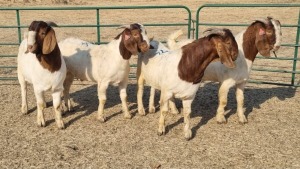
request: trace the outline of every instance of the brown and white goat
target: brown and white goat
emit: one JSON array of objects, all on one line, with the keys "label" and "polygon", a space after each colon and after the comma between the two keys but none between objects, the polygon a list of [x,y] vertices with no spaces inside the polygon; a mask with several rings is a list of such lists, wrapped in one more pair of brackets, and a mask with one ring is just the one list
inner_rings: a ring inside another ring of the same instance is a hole
[{"label": "brown and white goat", "polygon": [[82,40],[73,38],[69,38],[59,43],[61,50],[67,66],[67,76],[64,85],[64,98],[69,110],[73,109],[71,103],[69,96],[69,90],[74,78],[77,78],[81,80],[97,82],[98,84],[98,95],[99,103],[97,119],[104,123],[105,117],[103,112],[106,99],[106,90],[109,84],[119,86],[120,96],[122,104],[122,107],[125,118],[131,118],[131,114],[129,112],[127,104],[127,95],[126,91],[129,73],[129,60],[131,55],[135,55],[140,52],[146,52],[149,48],[149,40],[143,25],[137,23],[122,27],[125,28],[116,38],[106,45],[94,45]]},{"label": "brown and white goat", "polygon": [[54,112],[55,110],[55,118],[58,128],[63,129],[64,125],[62,118],[60,107],[61,103],[61,96],[63,89],[63,83],[66,76],[66,66],[64,61],[61,55],[57,42],[54,30],[49,24],[43,21],[33,21],[29,27],[28,37],[23,40],[19,48],[18,59],[18,79],[21,87],[22,101],[22,106],[21,110],[25,115],[28,111],[27,100],[27,82],[33,84],[34,91],[37,102],[37,124],[40,126],[45,126],[45,121],[44,117],[43,110],[46,106],[44,96],[44,92],[50,89],[52,93]]},{"label": "brown and white goat", "polygon": [[[227,104],[227,98],[229,89],[235,85],[236,87],[237,113],[239,118],[239,122],[243,124],[248,122],[244,114],[243,105],[244,107],[244,88],[251,72],[252,66],[257,54],[260,53],[262,56],[269,57],[271,56],[271,52],[275,52],[280,48],[282,35],[280,22],[268,16],[267,18],[254,21],[246,30],[244,30],[235,36],[239,49],[238,57],[235,62],[237,66],[236,69],[230,69],[226,67],[219,62],[213,62],[209,64],[205,71],[203,76],[202,81],[212,81],[219,82],[220,84],[218,96],[219,98],[219,103],[217,111],[216,119],[218,123],[225,123],[226,121],[224,114],[225,112],[224,108]],[[191,40],[183,40],[178,43],[175,42],[175,39],[182,33],[178,32],[178,34],[170,37],[168,43],[170,49],[176,49],[181,47],[193,41]]]},{"label": "brown and white goat", "polygon": [[161,106],[158,132],[159,136],[165,133],[165,117],[169,109],[169,101],[172,97],[179,98],[183,101],[183,112],[185,125],[184,128],[184,137],[187,139],[191,139],[192,133],[190,126],[190,121],[191,105],[193,100],[200,85],[200,82],[204,74],[206,67],[215,59],[219,58],[223,64],[230,68],[236,67],[233,61],[237,58],[238,49],[237,44],[230,30],[226,29],[212,29],[206,31],[207,35],[204,37],[194,41],[180,49],[157,55],[147,55],[147,51],[144,55],[139,55],[137,76],[138,84],[138,91],[137,95],[139,111],[142,104],[143,87],[144,83],[148,84],[157,89],[161,90],[161,97],[160,102]]}]

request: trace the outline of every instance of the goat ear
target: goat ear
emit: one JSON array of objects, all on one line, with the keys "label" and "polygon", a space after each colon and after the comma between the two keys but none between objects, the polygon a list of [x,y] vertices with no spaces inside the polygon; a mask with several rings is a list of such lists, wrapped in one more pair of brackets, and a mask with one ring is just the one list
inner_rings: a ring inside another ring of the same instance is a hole
[{"label": "goat ear", "polygon": [[269,44],[267,40],[267,37],[265,36],[261,36],[263,35],[267,34],[266,33],[265,29],[261,28],[260,27],[256,36],[255,43],[257,49],[260,54],[265,57],[269,57],[271,56]]},{"label": "goat ear", "polygon": [[265,29],[264,31],[261,27],[259,30],[259,35],[265,35],[266,34]]},{"label": "goat ear", "polygon": [[236,66],[232,59],[230,54],[227,53],[225,47],[222,43],[218,42],[217,41],[216,46],[217,52],[220,58],[221,63],[225,65],[226,67],[231,68],[235,68]]},{"label": "goat ear", "polygon": [[47,54],[51,53],[54,49],[57,43],[57,40],[56,39],[54,30],[51,27],[51,29],[46,35],[44,39],[43,46],[43,50],[42,48],[43,54]]},{"label": "goat ear", "polygon": [[124,44],[127,50],[129,51],[134,55],[136,55],[138,51],[137,50],[137,44],[133,37],[132,38],[130,30],[126,31],[128,30],[125,30],[124,35]]}]

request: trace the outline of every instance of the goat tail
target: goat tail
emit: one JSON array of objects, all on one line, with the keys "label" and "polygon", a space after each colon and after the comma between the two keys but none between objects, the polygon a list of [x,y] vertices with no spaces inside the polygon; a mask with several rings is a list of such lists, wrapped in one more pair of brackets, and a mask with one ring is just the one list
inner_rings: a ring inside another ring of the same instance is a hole
[{"label": "goat tail", "polygon": [[169,48],[169,49],[173,50],[172,49],[176,48],[176,40],[179,36],[183,34],[183,31],[180,29],[176,31],[169,35],[168,39],[167,44]]}]

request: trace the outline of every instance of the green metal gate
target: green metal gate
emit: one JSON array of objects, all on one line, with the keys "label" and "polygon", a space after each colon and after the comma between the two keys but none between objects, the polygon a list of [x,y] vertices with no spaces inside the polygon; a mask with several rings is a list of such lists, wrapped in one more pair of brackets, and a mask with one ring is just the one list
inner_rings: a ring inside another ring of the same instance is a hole
[{"label": "green metal gate", "polygon": [[[51,11],[57,13],[62,13],[66,11],[82,12],[82,15],[85,15],[85,11],[89,11],[88,17],[92,17],[93,21],[89,23],[84,22],[80,23],[63,24],[59,24],[60,28],[67,28],[74,29],[79,28],[84,30],[77,31],[84,37],[85,29],[92,29],[90,33],[94,34],[95,40],[90,42],[98,44],[103,44],[108,42],[101,39],[108,35],[104,29],[109,29],[108,33],[112,31],[117,27],[123,24],[136,21],[125,21],[118,19],[121,17],[112,15],[112,23],[106,23],[102,21],[108,17],[101,12],[109,12],[118,10],[126,11],[130,11],[134,10],[135,14],[138,13],[138,17],[151,17],[151,11],[156,12],[155,10],[163,11],[172,10],[180,10],[186,12],[186,16],[184,19],[180,18],[176,18],[173,22],[163,19],[163,22],[142,22],[148,29],[153,27],[162,28],[169,28],[158,31],[165,31],[167,35],[171,32],[170,27],[184,27],[187,31],[187,38],[194,37],[194,33],[190,33],[195,30],[195,37],[198,38],[200,33],[200,28],[216,26],[228,27],[232,30],[243,28],[249,25],[249,21],[256,19],[251,16],[245,20],[245,23],[233,21],[228,22],[213,20],[205,21],[207,15],[207,11],[214,11],[213,17],[219,13],[216,9],[223,8],[228,9],[228,13],[221,13],[220,15],[225,18],[233,18],[237,20],[244,15],[243,12],[230,14],[233,9],[241,9],[245,11],[257,10],[262,9],[264,14],[263,18],[279,11],[272,10],[278,8],[292,10],[298,10],[298,14],[292,15],[289,13],[289,17],[295,17],[296,23],[282,25],[283,29],[294,29],[294,33],[288,42],[282,44],[280,51],[288,50],[292,52],[281,54],[279,53],[278,58],[264,58],[258,55],[252,70],[250,82],[291,86],[300,86],[300,72],[297,66],[297,62],[300,58],[298,53],[300,33],[300,4],[206,4],[198,8],[196,15],[196,23],[194,29],[194,22],[192,22],[191,13],[190,9],[184,6],[124,6],[102,7],[66,7],[38,8],[34,7],[22,8],[0,8],[0,12],[9,12],[12,14],[10,18],[1,18],[3,19],[10,20],[10,24],[4,25],[0,17],[0,28],[1,34],[7,30],[14,31],[16,37],[15,41],[8,42],[6,41],[3,42],[0,35],[0,80],[16,80],[16,58],[18,46],[22,39],[22,29],[27,29],[28,25],[32,20],[27,16],[25,12],[29,11],[37,14],[41,16],[40,12],[47,12]],[[10,48],[13,48],[10,53],[3,53]],[[283,68],[278,68],[277,65],[287,65]],[[134,72],[129,77],[135,78]],[[14,39],[15,37],[5,37],[9,39]],[[45,13],[42,17],[47,17],[47,13]],[[28,19],[28,22],[23,23],[21,22]],[[150,9],[150,14],[145,11]],[[70,36],[76,31],[71,31]],[[137,67],[134,63],[131,67]],[[156,17],[151,20],[156,21]],[[281,23],[286,23],[282,19]],[[283,33],[283,38],[287,37]],[[167,15],[161,17],[164,19]],[[70,17],[70,22],[72,21],[72,17]],[[9,59],[13,61],[4,61]],[[288,49],[281,49],[283,48],[290,48]]]},{"label": "green metal gate", "polygon": [[[198,8],[196,15],[196,38],[198,38],[200,34],[200,27],[211,27],[215,26],[222,27],[229,27],[231,30],[238,29],[237,27],[243,27],[243,29],[250,24],[248,19],[247,24],[243,23],[223,22],[225,21],[218,22],[217,18],[223,15],[227,18],[232,18],[232,20],[243,20],[242,16],[248,15],[242,12],[247,12],[252,10],[255,12],[249,13],[254,21],[253,14],[254,16],[256,11],[265,14],[259,18],[262,18],[271,15],[275,15],[282,12],[282,14],[297,21],[296,23],[290,24],[282,24],[282,30],[289,29],[294,29],[295,34],[291,35],[293,39],[289,38],[283,32],[283,41],[286,42],[282,44],[280,49],[279,54],[281,50],[289,50],[287,49],[281,49],[284,48],[288,48],[292,49],[288,54],[284,53],[284,55],[278,55],[278,58],[273,57],[265,58],[261,56],[257,56],[252,71],[250,81],[256,83],[272,84],[288,86],[300,86],[300,67],[297,68],[297,62],[300,58],[298,52],[299,47],[300,25],[300,4],[206,4]],[[208,11],[213,11],[216,16],[216,20],[205,21],[205,15],[211,16]],[[228,9],[228,12],[218,15],[218,8]],[[285,14],[281,11],[284,9],[288,12]],[[280,19],[281,23],[285,23],[285,20],[281,20]],[[238,14],[233,13],[240,10]],[[199,17],[201,13],[204,17]],[[295,11],[292,13],[293,9]]]},{"label": "green metal gate", "polygon": [[[28,11],[37,15],[35,16],[41,16],[47,18],[47,13],[50,12],[55,12],[51,15],[62,13],[62,14],[57,16],[66,17],[62,12],[67,11],[81,12],[82,16],[86,15],[90,18],[94,19],[92,24],[82,22],[84,23],[62,24],[58,23],[60,28],[80,28],[91,28],[93,29],[91,33],[95,34],[97,40],[91,43],[102,44],[108,43],[106,41],[102,41],[101,37],[105,36],[102,32],[104,28],[111,29],[107,32],[115,31],[113,30],[123,24],[127,24],[131,22],[136,22],[136,20],[130,21],[130,16],[128,20],[120,21],[117,23],[110,23],[108,24],[101,21],[105,19],[105,12],[112,12],[117,10],[119,11],[121,10],[126,12],[132,13],[138,17],[151,17],[151,13],[157,12],[161,12],[167,13],[168,10],[176,10],[176,12],[185,12],[186,16],[183,18],[178,18],[172,22],[165,19],[160,23],[156,22],[157,18],[150,18],[152,22],[150,23],[144,21],[140,22],[148,28],[155,27],[179,27],[187,29],[187,38],[190,38],[191,26],[191,13],[190,9],[184,6],[180,5],[176,5],[172,6],[123,6],[101,7],[41,7],[39,8],[35,7],[13,8],[0,8],[0,12],[15,12],[15,19],[12,15],[10,18],[3,18],[1,19],[12,20],[10,25],[3,25],[0,18],[0,30],[2,33],[6,30],[14,30],[17,37],[17,40],[13,42],[2,42],[0,37],[0,59],[2,60],[10,58],[14,60],[8,61],[0,62],[0,80],[16,80],[16,65],[11,65],[12,62],[16,62],[17,51],[18,47],[22,40],[22,29],[27,29],[29,25],[20,24],[23,18],[29,21],[25,24],[30,24],[32,20],[40,20],[35,18],[32,19],[24,15],[28,15]],[[12,47],[15,47],[10,54],[4,53],[2,52]],[[117,22],[114,20],[119,20],[120,16],[112,15],[112,22]],[[80,30],[80,38],[84,39],[85,30]],[[129,76],[132,78],[136,77],[135,76],[134,72]],[[71,32],[69,36],[73,36],[74,31],[71,30]],[[164,15],[166,16],[161,16],[162,18],[166,18],[168,14]],[[72,15],[69,20],[72,22]],[[136,67],[136,64],[133,64],[132,67]],[[40,12],[47,12],[42,14]],[[89,12],[95,12],[93,14]],[[4,63],[5,65],[1,65]]]}]

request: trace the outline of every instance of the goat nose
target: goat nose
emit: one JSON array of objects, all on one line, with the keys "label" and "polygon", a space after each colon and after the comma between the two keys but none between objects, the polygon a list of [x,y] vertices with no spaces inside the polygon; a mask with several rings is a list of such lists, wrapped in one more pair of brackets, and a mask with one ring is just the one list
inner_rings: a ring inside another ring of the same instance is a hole
[{"label": "goat nose", "polygon": [[28,49],[32,49],[33,47],[33,45],[28,45]]}]

